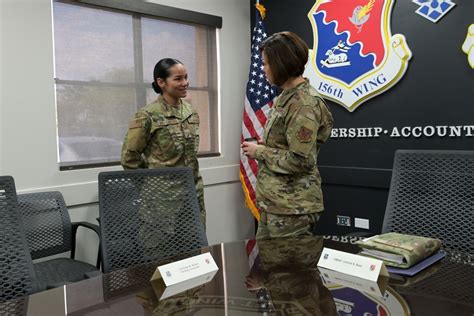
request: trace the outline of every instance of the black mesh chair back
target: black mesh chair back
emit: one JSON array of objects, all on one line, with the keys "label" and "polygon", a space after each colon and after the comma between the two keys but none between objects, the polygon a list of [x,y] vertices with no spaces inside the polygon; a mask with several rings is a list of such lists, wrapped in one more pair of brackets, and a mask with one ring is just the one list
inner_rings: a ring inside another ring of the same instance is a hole
[{"label": "black mesh chair back", "polygon": [[72,238],[72,233],[70,217],[61,192],[41,192],[39,193],[22,194],[18,195],[18,201],[23,218],[29,248],[33,259],[41,258],[69,251],[71,250]]},{"label": "black mesh chair back", "polygon": [[[0,290],[0,301],[3,302],[33,293],[36,289],[36,279],[31,258],[28,249],[22,222],[18,208],[16,190],[13,178],[9,176],[0,176],[0,279],[1,283]],[[5,303],[1,303],[2,310],[10,306]]]},{"label": "black mesh chair back", "polygon": [[27,315],[29,297],[27,296],[23,296],[25,297],[20,297],[9,300],[4,302],[0,301],[0,315],[6,315],[8,316],[13,315],[18,316]]},{"label": "black mesh chair back", "polygon": [[395,154],[391,184],[382,232],[394,232],[435,237],[441,239],[445,249],[474,255],[474,151],[440,151],[418,150],[398,150]]},{"label": "black mesh chair back", "polygon": [[113,271],[103,275],[103,294],[104,300],[108,300],[138,292],[150,286],[150,280],[156,269],[157,265],[153,263],[148,263],[146,264],[138,265],[131,267],[126,270],[126,273],[122,270]]},{"label": "black mesh chair back", "polygon": [[63,197],[61,193],[56,191],[49,192],[28,193],[18,195],[18,202],[19,208],[25,227],[27,240],[30,252],[33,259],[45,258],[54,255],[70,252],[69,258],[65,257],[50,258],[34,264],[34,268],[37,276],[37,283],[40,290],[61,286],[68,283],[82,280],[98,272],[98,267],[75,259],[76,234],[78,227],[82,227],[90,229],[99,235],[99,226],[86,222],[71,223],[68,210]]},{"label": "black mesh chair back", "polygon": [[101,227],[101,240],[103,267],[104,273],[132,266],[157,260],[193,250],[208,245],[203,225],[200,221],[200,211],[196,193],[192,169],[187,167],[177,167],[175,168],[145,169],[105,172],[99,173],[99,207]]}]

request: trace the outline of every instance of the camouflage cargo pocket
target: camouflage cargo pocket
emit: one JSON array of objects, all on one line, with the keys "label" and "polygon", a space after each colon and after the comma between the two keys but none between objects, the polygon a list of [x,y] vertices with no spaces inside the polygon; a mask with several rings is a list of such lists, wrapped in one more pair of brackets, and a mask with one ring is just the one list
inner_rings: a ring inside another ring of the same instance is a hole
[{"label": "camouflage cargo pocket", "polygon": [[157,122],[153,122],[151,130],[152,152],[158,159],[162,161],[166,161],[176,157],[182,155],[183,151],[182,145],[179,139],[182,137],[180,129],[180,121],[177,119],[173,120],[166,120]]}]

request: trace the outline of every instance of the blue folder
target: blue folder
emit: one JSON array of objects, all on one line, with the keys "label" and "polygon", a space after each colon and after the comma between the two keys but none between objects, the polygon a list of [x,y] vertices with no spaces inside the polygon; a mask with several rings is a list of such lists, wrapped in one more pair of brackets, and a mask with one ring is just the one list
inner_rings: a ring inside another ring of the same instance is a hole
[{"label": "blue folder", "polygon": [[409,268],[399,268],[387,266],[387,269],[389,273],[412,276],[416,274],[426,268],[437,262],[446,256],[446,253],[441,250],[436,253],[428,257],[416,264]]}]

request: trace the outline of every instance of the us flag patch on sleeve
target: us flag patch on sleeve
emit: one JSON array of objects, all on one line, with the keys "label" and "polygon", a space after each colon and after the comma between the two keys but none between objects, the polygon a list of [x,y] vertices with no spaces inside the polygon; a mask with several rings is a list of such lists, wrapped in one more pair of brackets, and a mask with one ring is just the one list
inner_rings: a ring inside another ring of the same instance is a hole
[{"label": "us flag patch on sleeve", "polygon": [[143,126],[142,125],[141,120],[136,119],[132,119],[131,121],[130,119],[129,125],[129,129],[139,128]]}]

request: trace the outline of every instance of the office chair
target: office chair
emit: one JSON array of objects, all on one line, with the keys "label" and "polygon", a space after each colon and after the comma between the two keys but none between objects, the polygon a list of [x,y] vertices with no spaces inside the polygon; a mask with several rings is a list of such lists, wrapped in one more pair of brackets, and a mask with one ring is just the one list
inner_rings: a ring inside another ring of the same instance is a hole
[{"label": "office chair", "polygon": [[174,168],[146,169],[104,172],[99,174],[99,206],[103,271],[108,272],[165,258],[206,246],[207,242],[204,227],[200,221],[200,210],[196,194],[192,169],[187,167],[178,167]]},{"label": "office chair", "polygon": [[19,209],[22,216],[26,232],[26,237],[31,255],[33,259],[38,259],[70,251],[70,258],[57,258],[35,263],[34,268],[36,272],[39,289],[42,290],[63,285],[67,283],[79,281],[93,275],[98,271],[98,267],[92,265],[81,261],[75,260],[76,234],[78,227],[84,227],[90,229],[100,235],[99,226],[90,223],[84,222],[71,223],[68,211],[61,192],[42,192],[38,193],[18,194],[18,199]]},{"label": "office chair", "polygon": [[11,176],[1,176],[0,179],[0,280],[0,311],[1,315],[10,313],[15,314],[18,312],[18,299],[37,291],[36,278],[31,257],[28,249],[22,222],[18,207],[16,191],[14,180]]},{"label": "office chair", "polygon": [[382,232],[396,232],[440,238],[445,249],[473,255],[474,252],[474,151],[396,150],[389,194]]}]

